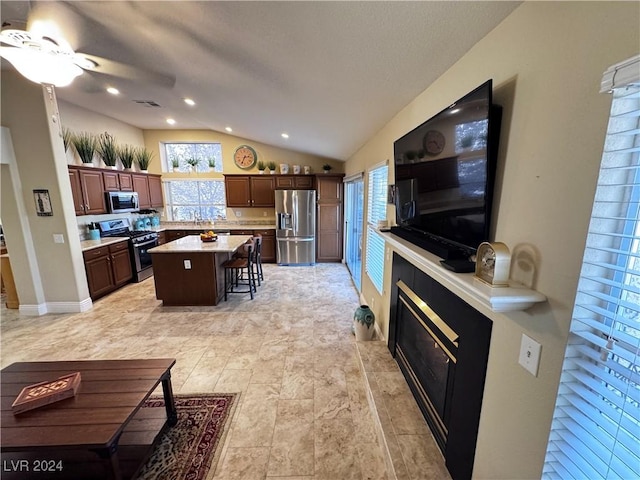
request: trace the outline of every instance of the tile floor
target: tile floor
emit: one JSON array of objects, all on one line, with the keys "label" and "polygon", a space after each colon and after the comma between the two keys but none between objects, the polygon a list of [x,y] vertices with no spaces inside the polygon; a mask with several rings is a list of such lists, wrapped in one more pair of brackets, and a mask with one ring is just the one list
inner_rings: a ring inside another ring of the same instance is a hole
[{"label": "tile floor", "polygon": [[351,333],[352,316],[359,299],[346,268],[340,264],[321,264],[311,267],[280,267],[265,264],[266,279],[253,302],[245,295],[236,295],[215,307],[164,307],[155,299],[153,279],[125,287],[95,302],[93,309],[85,313],[25,317],[1,307],[1,367],[16,361],[174,357],[178,360],[171,374],[175,393],[242,392],[217,468],[212,479],[272,479],[445,479],[449,477],[440,454],[398,368],[381,341],[357,343]]}]

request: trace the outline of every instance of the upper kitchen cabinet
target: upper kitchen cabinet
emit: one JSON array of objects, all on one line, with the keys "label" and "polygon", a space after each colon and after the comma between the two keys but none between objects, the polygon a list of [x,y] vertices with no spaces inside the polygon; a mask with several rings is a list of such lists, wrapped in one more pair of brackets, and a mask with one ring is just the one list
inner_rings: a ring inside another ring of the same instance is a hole
[{"label": "upper kitchen cabinet", "polygon": [[273,176],[259,175],[225,175],[225,185],[227,206],[232,207],[275,207],[275,202],[274,192],[275,182]]},{"label": "upper kitchen cabinet", "polygon": [[279,175],[275,177],[275,188],[279,190],[286,189],[298,189],[303,190],[305,189],[310,190],[314,189],[314,177],[309,175]]},{"label": "upper kitchen cabinet", "polygon": [[103,171],[103,176],[104,186],[106,191],[134,191],[132,180],[132,176],[130,173],[126,173],[114,171]]},{"label": "upper kitchen cabinet", "polygon": [[160,175],[142,174],[136,173],[132,174],[133,186],[133,190],[138,193],[139,199],[139,205],[140,209],[146,209],[154,207],[163,207],[163,199],[161,177]]},{"label": "upper kitchen cabinet", "polygon": [[76,215],[101,214],[107,213],[107,210],[104,193],[105,189],[102,172],[98,170],[78,168],[70,166],[68,170]]}]

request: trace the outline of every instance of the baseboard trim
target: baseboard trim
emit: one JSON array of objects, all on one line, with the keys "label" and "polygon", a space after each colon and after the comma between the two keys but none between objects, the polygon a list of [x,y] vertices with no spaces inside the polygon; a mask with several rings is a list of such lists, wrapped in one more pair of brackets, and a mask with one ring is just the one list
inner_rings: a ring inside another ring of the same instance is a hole
[{"label": "baseboard trim", "polygon": [[40,316],[49,313],[81,313],[90,310],[93,306],[91,298],[87,298],[79,302],[48,302],[43,304],[27,305],[19,305],[19,312],[21,315],[36,316]]}]

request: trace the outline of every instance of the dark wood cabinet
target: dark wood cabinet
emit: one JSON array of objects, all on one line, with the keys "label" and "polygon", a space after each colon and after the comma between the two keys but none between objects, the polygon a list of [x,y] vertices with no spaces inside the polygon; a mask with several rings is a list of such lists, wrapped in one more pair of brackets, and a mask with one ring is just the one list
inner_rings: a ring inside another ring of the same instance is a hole
[{"label": "dark wood cabinet", "polygon": [[162,245],[166,243],[167,243],[167,236],[166,231],[160,231],[162,232],[158,232],[158,245]]},{"label": "dark wood cabinet", "polygon": [[162,188],[161,176],[153,174],[133,173],[86,167],[69,166],[68,170],[75,210],[76,215],[101,214],[108,213],[104,191],[136,191],[139,195],[141,209],[164,206]]},{"label": "dark wood cabinet", "polygon": [[316,262],[338,262],[342,260],[343,235],[343,174],[322,174],[316,176],[317,198]]},{"label": "dark wood cabinet", "polygon": [[94,171],[90,168],[77,168],[69,167],[68,171],[76,215],[101,214],[107,213],[106,203],[104,193],[105,190],[103,176],[101,171]]},{"label": "dark wood cabinet", "polygon": [[150,202],[151,207],[164,207],[162,184],[161,177],[160,175],[148,175],[148,186],[149,190]]},{"label": "dark wood cabinet", "polygon": [[149,188],[148,176],[145,174],[132,174],[132,179],[134,191],[138,193],[139,203],[139,209],[147,209],[151,208],[151,202]]},{"label": "dark wood cabinet", "polygon": [[103,178],[105,191],[133,191],[132,175],[129,173],[125,173],[114,171],[102,171]]},{"label": "dark wood cabinet", "polygon": [[258,175],[225,175],[225,186],[227,207],[275,207],[275,198],[274,193],[275,181],[272,176]]},{"label": "dark wood cabinet", "polygon": [[262,235],[262,242],[261,257],[263,263],[276,263],[276,250],[275,229],[270,229],[252,230],[246,229],[234,229],[229,231],[231,235]]},{"label": "dark wood cabinet", "polygon": [[133,275],[129,247],[129,242],[125,240],[114,244],[89,250],[84,252],[85,266],[89,289],[90,296],[94,300],[110,292],[127,283],[131,280]]},{"label": "dark wood cabinet", "polygon": [[275,188],[279,190],[286,189],[314,189],[314,177],[310,175],[279,175],[275,177]]}]

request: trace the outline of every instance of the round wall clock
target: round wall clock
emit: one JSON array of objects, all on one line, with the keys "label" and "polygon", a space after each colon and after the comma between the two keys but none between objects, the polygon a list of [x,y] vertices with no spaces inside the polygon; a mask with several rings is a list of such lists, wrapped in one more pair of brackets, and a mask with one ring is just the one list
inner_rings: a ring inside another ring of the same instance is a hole
[{"label": "round wall clock", "polygon": [[256,164],[257,158],[257,154],[253,148],[247,145],[240,145],[236,150],[234,154],[234,162],[239,168],[246,169],[252,168]]},{"label": "round wall clock", "polygon": [[435,130],[429,130],[425,135],[423,139],[423,147],[427,154],[432,156],[440,154],[444,149],[445,143],[445,139],[444,135],[440,132]]},{"label": "round wall clock", "polygon": [[505,287],[509,286],[510,263],[511,259],[508,247],[503,242],[482,242],[478,248],[476,256],[476,262],[475,277],[493,287]]}]

